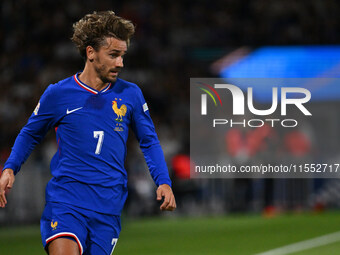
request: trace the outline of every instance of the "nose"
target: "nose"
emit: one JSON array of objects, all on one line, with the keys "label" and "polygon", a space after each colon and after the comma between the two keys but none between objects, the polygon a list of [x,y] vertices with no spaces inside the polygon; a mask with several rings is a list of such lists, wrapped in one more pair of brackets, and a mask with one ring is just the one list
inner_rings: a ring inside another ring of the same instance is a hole
[{"label": "nose", "polygon": [[121,69],[124,65],[123,64],[123,57],[122,56],[118,56],[116,59],[116,65],[117,67],[121,67]]}]

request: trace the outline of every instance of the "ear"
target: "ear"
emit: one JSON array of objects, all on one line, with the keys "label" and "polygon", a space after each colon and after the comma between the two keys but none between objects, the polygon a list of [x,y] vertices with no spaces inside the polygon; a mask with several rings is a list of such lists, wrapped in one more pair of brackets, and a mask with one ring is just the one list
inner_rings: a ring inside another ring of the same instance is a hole
[{"label": "ear", "polygon": [[90,62],[94,62],[92,61],[94,60],[96,51],[95,50],[92,46],[87,46],[86,49],[86,54],[87,58]]}]

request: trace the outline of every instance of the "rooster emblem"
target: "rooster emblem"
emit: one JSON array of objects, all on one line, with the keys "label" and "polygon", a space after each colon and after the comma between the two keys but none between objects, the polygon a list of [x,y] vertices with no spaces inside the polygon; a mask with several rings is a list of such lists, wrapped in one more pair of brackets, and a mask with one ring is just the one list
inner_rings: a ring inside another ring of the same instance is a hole
[{"label": "rooster emblem", "polygon": [[53,230],[56,230],[58,223],[57,221],[53,222],[53,219],[51,222],[51,226]]},{"label": "rooster emblem", "polygon": [[127,111],[127,109],[126,105],[122,104],[120,108],[118,108],[118,105],[116,100],[114,101],[112,101],[112,107],[113,111],[117,114],[118,117],[115,120],[119,122],[122,122],[123,121],[122,117],[124,117]]}]

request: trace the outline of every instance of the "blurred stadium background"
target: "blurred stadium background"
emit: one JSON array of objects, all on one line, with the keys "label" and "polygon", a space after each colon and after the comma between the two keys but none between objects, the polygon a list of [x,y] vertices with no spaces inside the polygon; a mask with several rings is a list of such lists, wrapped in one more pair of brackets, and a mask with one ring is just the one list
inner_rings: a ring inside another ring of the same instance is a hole
[{"label": "blurred stadium background", "polygon": [[[340,16],[340,3],[331,0],[291,1],[277,0],[155,1],[137,0],[127,1],[85,0],[60,1],[42,0],[1,0],[0,5],[0,46],[2,50],[0,57],[0,166],[4,165],[16,136],[31,114],[45,87],[82,69],[83,62],[69,39],[72,34],[72,24],[85,14],[97,10],[113,10],[119,15],[132,20],[138,27],[125,61],[121,78],[140,84],[148,103],[168,164],[178,205],[177,212],[170,214],[160,214],[155,197],[155,188],[133,135],[129,141],[126,167],[129,174],[129,197],[123,215],[123,230],[116,254],[254,254],[307,239],[339,231],[340,183],[339,179],[227,179],[193,180],[188,178],[189,166],[189,78],[194,77],[309,77],[340,78]],[[254,146],[246,157],[237,150],[238,144],[227,144],[227,158],[232,162],[274,161],[278,157],[286,157],[288,162],[340,163],[339,136],[340,124],[339,103],[340,85],[332,85],[317,93],[320,97],[311,104],[312,120],[302,119],[304,128],[290,132],[277,130]],[[33,153],[18,175],[6,209],[0,209],[0,254],[43,254],[39,241],[39,229],[31,224],[38,224],[44,205],[44,190],[49,177],[49,162],[57,148],[52,130]],[[339,254],[340,243],[336,243],[318,250],[295,254]],[[16,237],[22,244],[12,242]],[[260,95],[259,102],[265,103]]]}]

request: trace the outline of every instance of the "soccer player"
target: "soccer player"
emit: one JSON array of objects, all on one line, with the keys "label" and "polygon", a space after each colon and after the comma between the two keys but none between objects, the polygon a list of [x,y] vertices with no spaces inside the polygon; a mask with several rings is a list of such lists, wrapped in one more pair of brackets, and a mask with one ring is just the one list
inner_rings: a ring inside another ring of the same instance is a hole
[{"label": "soccer player", "polygon": [[123,66],[123,58],[135,29],[131,22],[115,15],[112,11],[87,14],[73,26],[74,32],[72,39],[85,61],[84,71],[49,86],[42,95],[38,104],[28,121],[17,137],[0,179],[0,207],[5,207],[6,203],[5,191],[12,188],[16,175],[36,144],[41,141],[49,129],[55,128],[58,149],[51,162],[51,172],[53,176],[46,188],[46,204],[41,220],[41,232],[43,245],[50,255],[66,254],[71,255],[81,254],[104,255],[112,254],[121,229],[120,215],[127,196],[127,175],[124,165],[129,126],[133,129],[139,142],[152,177],[157,186],[157,200],[165,199],[160,206],[161,210],[174,210],[176,205],[166,164],[149,112],[141,91],[138,86],[117,77]]}]

